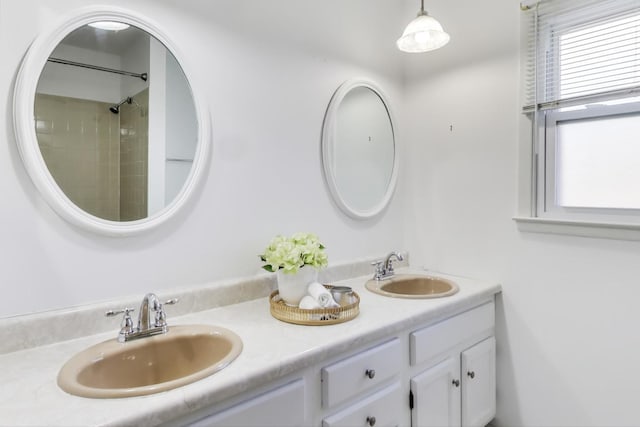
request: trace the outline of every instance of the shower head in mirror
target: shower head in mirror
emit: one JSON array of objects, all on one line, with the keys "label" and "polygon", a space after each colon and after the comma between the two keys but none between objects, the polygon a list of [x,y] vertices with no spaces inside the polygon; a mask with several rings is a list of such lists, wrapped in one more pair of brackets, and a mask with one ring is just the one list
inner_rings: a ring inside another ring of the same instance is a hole
[{"label": "shower head in mirror", "polygon": [[119,114],[121,106],[126,103],[126,104],[131,104],[135,105],[139,108],[141,107],[140,106],[132,97],[128,97],[124,99],[119,103],[110,107],[109,109],[112,113],[117,114]]}]

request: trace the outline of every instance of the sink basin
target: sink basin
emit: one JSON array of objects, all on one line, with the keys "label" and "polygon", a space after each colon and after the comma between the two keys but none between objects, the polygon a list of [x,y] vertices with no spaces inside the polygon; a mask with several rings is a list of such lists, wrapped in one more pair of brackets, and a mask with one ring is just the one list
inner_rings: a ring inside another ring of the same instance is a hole
[{"label": "sink basin", "polygon": [[145,395],[168,390],[199,380],[223,369],[239,355],[242,349],[242,341],[235,333],[225,328],[206,325],[169,326],[168,333],[121,343],[114,339],[97,344],[73,356],[62,368],[58,376],[58,385],[67,392],[78,396],[96,398],[115,398]]},{"label": "sink basin", "polygon": [[371,279],[365,285],[368,290],[381,295],[392,297],[417,299],[447,297],[458,292],[459,288],[454,282],[444,279],[430,276],[403,274],[398,274],[389,279],[379,281]]}]

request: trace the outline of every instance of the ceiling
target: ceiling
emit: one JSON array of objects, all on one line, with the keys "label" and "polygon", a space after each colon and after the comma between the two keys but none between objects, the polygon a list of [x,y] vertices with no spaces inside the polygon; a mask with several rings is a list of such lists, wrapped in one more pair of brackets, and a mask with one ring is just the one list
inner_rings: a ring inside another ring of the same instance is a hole
[{"label": "ceiling", "polygon": [[149,34],[138,28],[132,27],[119,31],[111,31],[94,28],[86,25],[70,33],[63,41],[64,44],[100,52],[118,55],[121,55],[142,38],[150,38]]}]

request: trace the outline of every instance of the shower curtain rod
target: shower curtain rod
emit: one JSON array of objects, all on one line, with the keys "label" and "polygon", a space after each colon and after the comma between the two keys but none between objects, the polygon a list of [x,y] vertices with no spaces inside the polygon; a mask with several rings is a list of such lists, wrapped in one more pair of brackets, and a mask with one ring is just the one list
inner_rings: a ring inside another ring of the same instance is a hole
[{"label": "shower curtain rod", "polygon": [[119,70],[110,68],[102,67],[90,64],[81,63],[52,57],[48,57],[48,62],[85,68],[95,70],[113,73],[123,75],[139,78],[143,80],[143,81],[147,81],[148,77],[148,73],[140,73],[140,74],[127,71]]}]

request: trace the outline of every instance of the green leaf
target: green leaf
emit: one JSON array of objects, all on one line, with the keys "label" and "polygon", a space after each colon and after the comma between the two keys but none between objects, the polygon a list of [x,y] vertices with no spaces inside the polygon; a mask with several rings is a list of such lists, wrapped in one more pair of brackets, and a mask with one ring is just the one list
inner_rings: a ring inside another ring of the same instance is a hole
[{"label": "green leaf", "polygon": [[271,265],[264,265],[266,266],[261,267],[265,270],[269,272],[275,272],[275,271]]}]

